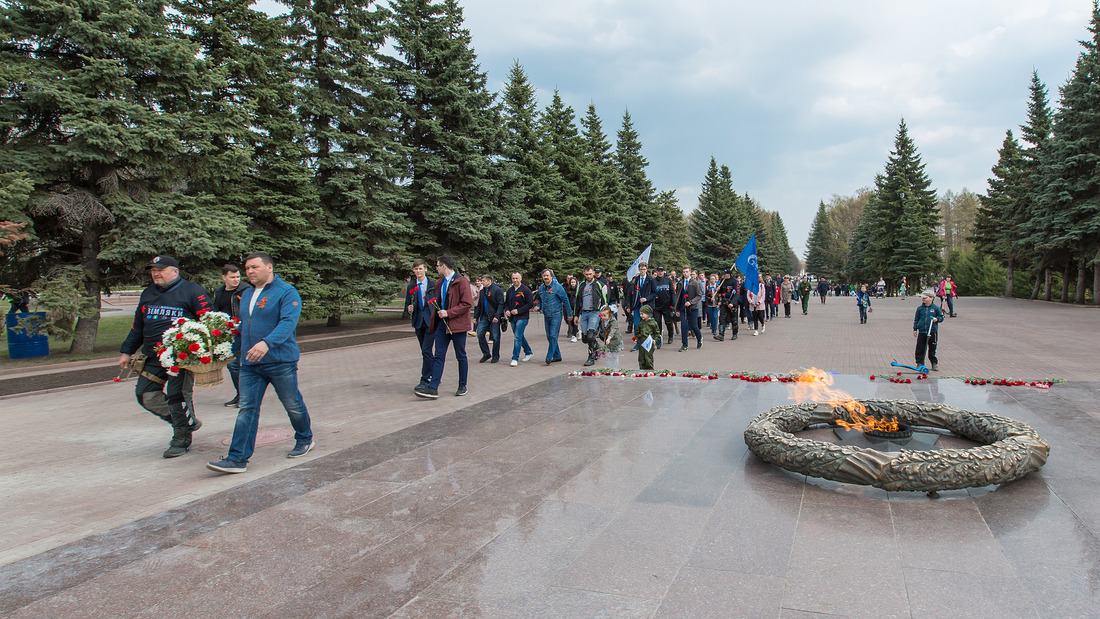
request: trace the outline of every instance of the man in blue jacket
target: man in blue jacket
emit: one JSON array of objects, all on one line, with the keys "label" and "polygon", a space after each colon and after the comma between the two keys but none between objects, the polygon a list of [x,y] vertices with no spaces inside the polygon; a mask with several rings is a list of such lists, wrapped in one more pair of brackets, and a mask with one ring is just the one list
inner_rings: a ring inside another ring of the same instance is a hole
[{"label": "man in blue jacket", "polygon": [[562,361],[561,351],[558,345],[558,338],[563,317],[572,318],[572,308],[567,294],[562,286],[554,277],[553,271],[549,269],[544,269],[541,274],[543,284],[539,286],[537,296],[538,310],[544,314],[544,324],[548,345],[548,349],[545,361],[547,365]]},{"label": "man in blue jacket", "polygon": [[272,257],[260,251],[248,256],[244,265],[246,274],[253,287],[242,295],[240,311],[241,350],[245,352],[240,375],[240,407],[228,455],[220,461],[207,463],[207,469],[225,473],[243,473],[254,450],[261,402],[269,383],[274,387],[295,431],[295,446],[287,455],[290,459],[306,455],[314,446],[309,415],[298,387],[297,366],[300,354],[294,335],[301,312],[301,297],[296,289],[274,274]]}]

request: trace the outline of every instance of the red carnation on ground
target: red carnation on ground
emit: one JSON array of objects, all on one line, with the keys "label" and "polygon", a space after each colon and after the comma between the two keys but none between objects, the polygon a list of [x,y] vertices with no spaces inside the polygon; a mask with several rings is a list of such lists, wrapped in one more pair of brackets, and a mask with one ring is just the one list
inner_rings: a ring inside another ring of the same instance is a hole
[{"label": "red carnation on ground", "polygon": [[870,380],[875,380],[875,375],[871,375],[870,378]]},{"label": "red carnation on ground", "polygon": [[196,352],[200,350],[201,346],[200,344],[196,342],[189,345],[188,350],[192,352]]}]

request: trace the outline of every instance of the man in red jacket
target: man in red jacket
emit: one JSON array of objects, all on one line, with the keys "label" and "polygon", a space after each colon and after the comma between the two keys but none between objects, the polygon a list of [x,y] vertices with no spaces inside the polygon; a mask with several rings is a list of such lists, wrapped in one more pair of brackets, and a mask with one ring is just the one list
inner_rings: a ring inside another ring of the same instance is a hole
[{"label": "man in red jacket", "polygon": [[434,341],[434,355],[431,381],[426,385],[418,385],[413,391],[418,397],[434,399],[438,397],[438,389],[443,373],[448,346],[453,346],[459,368],[459,384],[456,396],[467,395],[468,362],[465,348],[467,333],[472,329],[471,310],[473,302],[469,280],[455,271],[454,258],[448,255],[437,257],[436,267],[439,278],[434,285],[434,297],[428,302],[434,309],[428,329],[428,337]]}]

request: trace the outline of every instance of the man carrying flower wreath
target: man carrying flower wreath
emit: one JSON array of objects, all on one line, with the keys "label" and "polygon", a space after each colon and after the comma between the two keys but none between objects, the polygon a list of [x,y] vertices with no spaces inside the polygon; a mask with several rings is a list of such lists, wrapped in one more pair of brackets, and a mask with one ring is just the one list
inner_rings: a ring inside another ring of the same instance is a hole
[{"label": "man carrying flower wreath", "polygon": [[245,273],[253,287],[245,292],[240,301],[241,350],[244,354],[240,372],[240,394],[239,409],[228,454],[224,459],[206,464],[209,469],[224,473],[243,473],[255,448],[261,402],[269,384],[273,386],[295,431],[295,446],[286,456],[291,459],[304,456],[315,446],[309,414],[298,387],[297,367],[300,356],[295,334],[301,311],[302,300],[296,288],[274,274],[272,256],[263,252],[254,252],[244,262]]},{"label": "man carrying flower wreath", "polygon": [[139,373],[135,390],[138,403],[144,408],[173,426],[173,437],[168,448],[163,454],[163,458],[175,458],[187,452],[192,442],[192,433],[201,427],[201,422],[195,417],[192,402],[194,375],[189,372],[179,372],[173,375],[160,362],[156,349],[160,345],[162,336],[177,320],[197,318],[211,309],[210,299],[202,287],[181,277],[178,263],[173,257],[162,255],[154,258],[147,267],[153,283],[141,293],[132,328],[120,348],[119,366],[124,369],[130,366],[132,355],[140,350],[146,356],[143,366],[137,369]]}]

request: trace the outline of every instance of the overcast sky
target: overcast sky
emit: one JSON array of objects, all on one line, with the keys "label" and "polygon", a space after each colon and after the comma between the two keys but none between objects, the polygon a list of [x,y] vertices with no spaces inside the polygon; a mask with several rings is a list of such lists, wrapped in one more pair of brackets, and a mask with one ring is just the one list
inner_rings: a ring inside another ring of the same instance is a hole
[{"label": "overcast sky", "polygon": [[494,93],[502,89],[513,61],[519,61],[538,90],[540,108],[548,104],[555,87],[580,118],[593,102],[612,141],[627,108],[642,142],[650,177],[659,190],[675,189],[683,211],[693,211],[710,157],[730,167],[736,191],[754,196],[764,208],[781,212],[793,248],[802,258],[809,229],[819,202],[869,186],[885,164],[900,120],[904,118],[937,191],[983,191],[1005,131],[1025,122],[1030,76],[1034,68],[1047,85],[1052,106],[1058,102],[1058,88],[1071,73],[1091,12],[1091,0],[924,0],[917,2],[810,0],[771,2],[731,0],[555,0],[460,0],[478,57]]}]

